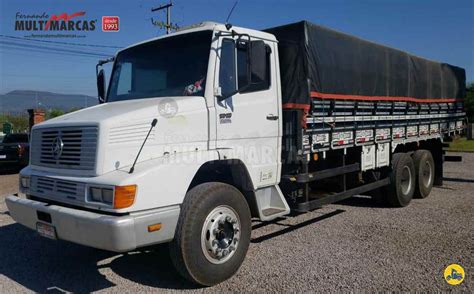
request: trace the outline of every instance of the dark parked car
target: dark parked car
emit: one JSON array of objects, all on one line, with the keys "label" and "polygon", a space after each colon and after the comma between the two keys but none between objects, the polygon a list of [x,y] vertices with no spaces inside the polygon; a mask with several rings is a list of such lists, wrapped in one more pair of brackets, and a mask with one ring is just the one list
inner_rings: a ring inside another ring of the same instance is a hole
[{"label": "dark parked car", "polygon": [[13,134],[8,134],[4,137],[2,142],[0,144],[0,166],[13,166],[15,165],[24,166],[28,165],[29,159],[29,138],[28,134],[22,133],[17,133]]}]

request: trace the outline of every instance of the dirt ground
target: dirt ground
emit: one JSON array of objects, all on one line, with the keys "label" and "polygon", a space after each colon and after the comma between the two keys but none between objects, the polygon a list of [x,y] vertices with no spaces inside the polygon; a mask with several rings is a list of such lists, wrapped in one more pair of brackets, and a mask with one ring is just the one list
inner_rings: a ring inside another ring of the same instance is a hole
[{"label": "dirt ground", "polygon": [[[8,214],[4,201],[4,196],[17,190],[17,175],[0,175],[0,293],[61,291],[82,292],[158,292],[182,290],[192,292],[332,292],[351,291],[362,292],[403,291],[436,292],[440,291],[473,292],[474,225],[473,221],[474,201],[474,154],[464,153],[462,163],[445,163],[445,186],[434,189],[427,199],[414,201],[406,208],[395,209],[379,206],[367,197],[357,197],[304,214],[267,223],[254,221],[251,244],[246,260],[237,274],[228,281],[210,288],[196,288],[181,278],[174,269],[168,256],[166,244],[151,251],[117,254],[85,247],[61,241],[54,241],[40,237],[34,232],[15,223]],[[464,267],[467,276],[462,284],[457,286],[448,285],[443,278],[444,267],[455,262]]]}]

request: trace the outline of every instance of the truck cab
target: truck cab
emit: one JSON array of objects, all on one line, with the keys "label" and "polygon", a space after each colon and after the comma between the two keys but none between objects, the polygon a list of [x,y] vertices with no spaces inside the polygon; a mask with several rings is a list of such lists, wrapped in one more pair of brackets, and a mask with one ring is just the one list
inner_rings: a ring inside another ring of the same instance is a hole
[{"label": "truck cab", "polygon": [[[223,212],[217,211],[215,227],[210,223],[212,239],[202,246],[209,249],[204,257],[214,266],[238,251],[241,256],[239,245],[246,251],[250,229],[250,214],[267,220],[290,212],[278,186],[281,169],[280,159],[282,124],[277,40],[271,34],[242,28],[228,28],[222,24],[205,22],[169,35],[136,44],[119,51],[115,56],[109,85],[105,92],[104,79],[99,79],[100,104],[52,119],[35,126],[32,131],[31,164],[20,172],[20,189],[26,198],[9,196],[6,201],[11,214],[15,220],[47,237],[56,238],[111,251],[123,252],[142,247],[174,240],[185,197],[191,190],[214,183],[210,189],[236,196],[239,209],[243,210],[247,220],[230,205],[221,205]],[[226,243],[221,246],[214,246],[211,241]],[[237,241],[236,235],[245,236],[242,242]],[[158,120],[155,127],[150,126],[154,119]],[[210,211],[203,211],[207,218]],[[209,193],[200,191],[203,196]],[[213,234],[212,230],[222,232]]]}]

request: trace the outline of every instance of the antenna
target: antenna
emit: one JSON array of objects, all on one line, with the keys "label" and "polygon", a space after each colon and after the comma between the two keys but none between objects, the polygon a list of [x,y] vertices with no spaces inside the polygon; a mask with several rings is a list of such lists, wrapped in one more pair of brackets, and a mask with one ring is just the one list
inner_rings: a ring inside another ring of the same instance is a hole
[{"label": "antenna", "polygon": [[138,159],[139,156],[150,134],[152,130],[156,125],[157,124],[157,120],[156,118],[151,122],[151,126],[140,148],[130,169],[129,171],[129,175],[130,174],[134,172],[134,168]]},{"label": "antenna", "polygon": [[235,8],[238,3],[238,0],[236,1],[235,2],[230,11],[225,22],[227,30],[228,28],[228,30],[233,26],[229,24],[228,23],[228,22]]}]

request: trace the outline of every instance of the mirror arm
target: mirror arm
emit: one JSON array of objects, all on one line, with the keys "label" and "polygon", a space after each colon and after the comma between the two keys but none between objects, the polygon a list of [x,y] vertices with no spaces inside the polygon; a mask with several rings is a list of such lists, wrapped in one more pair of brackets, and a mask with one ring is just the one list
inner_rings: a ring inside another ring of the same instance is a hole
[{"label": "mirror arm", "polygon": [[216,96],[220,103],[221,102],[226,99],[238,93],[240,93],[250,87],[251,84],[250,83],[246,85],[225,95]]},{"label": "mirror arm", "polygon": [[240,90],[236,90],[232,91],[232,92],[225,95],[223,95],[217,96],[218,101],[221,102],[234,95],[240,92],[238,91]]},{"label": "mirror arm", "polygon": [[101,66],[107,63],[111,62],[115,60],[115,57],[111,57],[103,60],[99,60],[97,66]]},{"label": "mirror arm", "polygon": [[101,65],[97,64],[96,65],[96,79],[98,77],[99,71],[99,66]]}]

